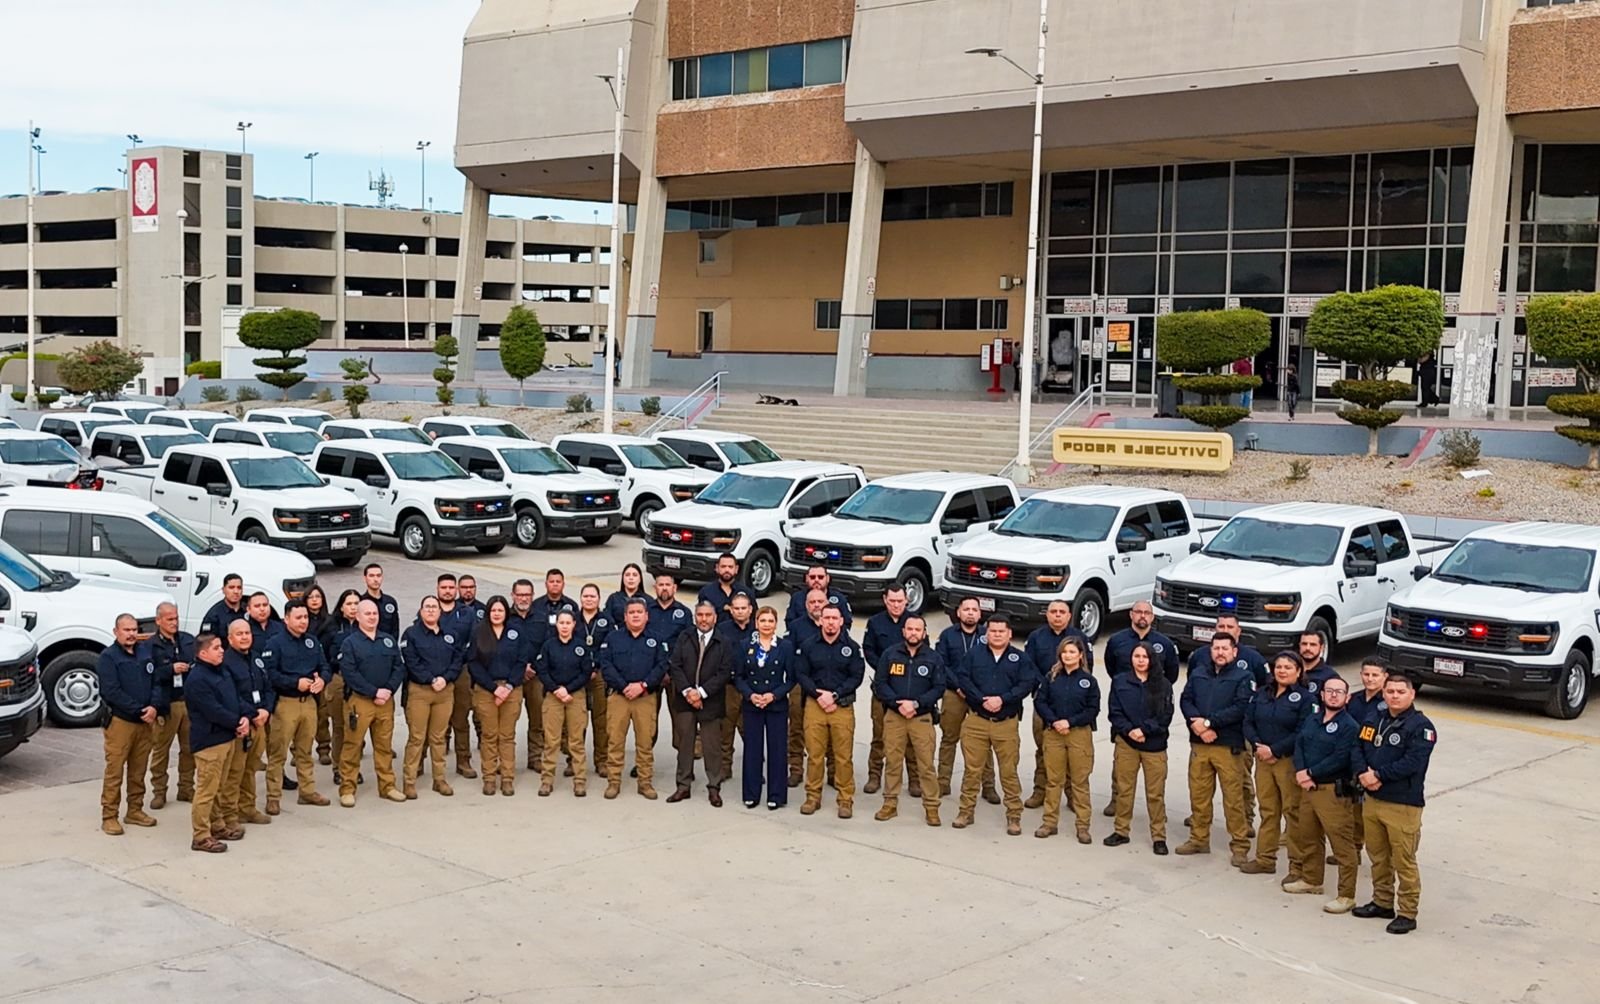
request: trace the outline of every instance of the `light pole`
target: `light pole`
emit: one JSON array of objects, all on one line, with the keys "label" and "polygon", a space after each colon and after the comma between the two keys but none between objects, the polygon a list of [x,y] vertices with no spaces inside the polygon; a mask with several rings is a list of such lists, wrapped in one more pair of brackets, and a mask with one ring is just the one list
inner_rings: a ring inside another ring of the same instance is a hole
[{"label": "light pole", "polygon": [[621,257],[620,234],[620,188],[621,148],[625,109],[626,79],[624,72],[624,48],[618,47],[615,75],[596,74],[607,83],[615,105],[612,184],[610,244],[609,297],[605,343],[605,355],[603,429],[608,434],[613,431],[616,334],[619,300],[618,295],[619,265]]},{"label": "light pole", "polygon": [[320,152],[313,151],[303,155],[308,164],[308,201],[314,202],[314,161]]},{"label": "light pole", "polygon": [[425,212],[429,209],[426,198],[426,149],[431,145],[431,141],[418,140],[416,149],[419,153],[420,181],[420,195],[419,208]]},{"label": "light pole", "polygon": [[31,410],[37,410],[35,334],[36,325],[34,231],[35,186],[34,151],[39,149],[38,139],[41,133],[30,120],[27,135],[28,184],[26,198],[26,268],[27,274],[26,297],[26,315],[27,386],[25,390],[25,407]]},{"label": "light pole", "polygon": [[42,174],[42,157],[48,152],[41,144],[35,143],[31,146],[35,156],[36,166],[37,185],[42,190],[43,185]]},{"label": "light pole", "polygon": [[407,256],[409,249],[407,244],[401,243],[398,248],[401,263],[402,281],[403,339],[404,348],[409,348],[410,337],[409,326],[409,303],[407,275]]},{"label": "light pole", "polygon": [[236,129],[241,133],[241,154],[247,152],[247,131],[253,126],[253,122],[247,122],[242,120],[237,123]]},{"label": "light pole", "polygon": [[125,134],[134,147],[138,147],[142,142],[142,137],[137,134]]},{"label": "light pole", "polygon": [[1026,271],[1022,357],[1019,364],[1018,389],[1020,401],[1017,456],[1015,462],[1018,482],[1027,483],[1033,478],[1030,449],[1037,305],[1039,219],[1038,199],[1041,187],[1041,166],[1048,0],[1040,0],[1036,71],[1030,73],[996,47],[968,49],[967,53],[1001,58],[1032,78],[1035,86],[1034,114],[1029,202],[1029,223]]}]

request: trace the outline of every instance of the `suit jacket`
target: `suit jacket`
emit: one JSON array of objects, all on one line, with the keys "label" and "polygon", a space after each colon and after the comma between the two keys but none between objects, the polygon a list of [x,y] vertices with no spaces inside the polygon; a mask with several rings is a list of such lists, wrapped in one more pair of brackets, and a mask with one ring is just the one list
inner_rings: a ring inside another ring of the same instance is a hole
[{"label": "suit jacket", "polygon": [[702,658],[698,630],[691,628],[682,632],[669,653],[666,690],[670,712],[681,713],[695,710],[683,697],[683,690],[697,687],[707,694],[696,714],[701,721],[725,717],[725,692],[732,680],[732,650],[723,636],[713,630]]}]

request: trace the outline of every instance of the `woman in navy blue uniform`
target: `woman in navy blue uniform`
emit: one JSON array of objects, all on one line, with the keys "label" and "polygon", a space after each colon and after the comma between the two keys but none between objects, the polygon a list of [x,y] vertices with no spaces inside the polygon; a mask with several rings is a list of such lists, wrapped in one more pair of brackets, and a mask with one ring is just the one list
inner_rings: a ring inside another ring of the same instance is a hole
[{"label": "woman in navy blue uniform", "polygon": [[514,792],[516,726],[522,704],[522,688],[532,652],[522,632],[510,623],[510,605],[504,596],[490,598],[484,620],[479,622],[474,637],[468,669],[473,683],[473,706],[482,728],[480,751],[483,762],[483,795],[495,795],[497,776],[501,795],[512,796]]},{"label": "woman in navy blue uniform", "polygon": [[1288,870],[1291,881],[1298,878],[1304,852],[1300,845],[1298,818],[1301,792],[1292,760],[1295,738],[1307,716],[1318,713],[1317,693],[1306,688],[1305,665],[1298,653],[1284,650],[1273,657],[1271,681],[1255,692],[1243,720],[1247,749],[1253,760],[1260,813],[1255,859],[1239,866],[1245,874],[1274,874],[1281,836],[1287,822]]},{"label": "woman in navy blue uniform", "polygon": [[1129,843],[1135,788],[1139,773],[1143,773],[1153,853],[1167,855],[1165,795],[1169,730],[1176,709],[1172,684],[1164,672],[1157,670],[1157,657],[1149,643],[1139,642],[1128,655],[1131,671],[1114,675],[1106,704],[1114,743],[1113,784],[1116,793],[1114,832],[1102,842],[1109,847]]},{"label": "woman in navy blue uniform", "polygon": [[742,792],[745,806],[753,809],[760,801],[765,777],[768,810],[777,810],[786,805],[788,788],[786,784],[789,694],[794,685],[793,664],[797,654],[788,641],[777,637],[778,613],[772,606],[761,606],[755,617],[755,633],[733,650],[735,687],[742,696],[741,718],[744,724],[744,741],[742,771]]},{"label": "woman in navy blue uniform", "polygon": [[642,599],[648,604],[652,597],[645,592],[643,569],[636,563],[631,562],[623,566],[620,577],[620,587],[607,598],[605,609],[612,625],[618,626],[622,625],[625,608],[628,601],[635,598]]},{"label": "woman in navy blue uniform", "polygon": [[539,796],[549,796],[553,790],[556,766],[563,744],[571,767],[568,772],[574,777],[574,796],[586,796],[587,767],[584,749],[584,735],[587,724],[587,686],[596,673],[595,656],[588,635],[577,631],[577,618],[571,610],[562,609],[556,616],[554,632],[545,638],[536,657],[535,670],[545,689],[541,710],[544,735]]}]

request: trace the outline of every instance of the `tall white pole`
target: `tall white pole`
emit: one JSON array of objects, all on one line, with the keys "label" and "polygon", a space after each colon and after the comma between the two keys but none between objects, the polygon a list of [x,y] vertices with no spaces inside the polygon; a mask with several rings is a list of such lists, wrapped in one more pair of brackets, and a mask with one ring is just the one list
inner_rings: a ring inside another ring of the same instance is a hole
[{"label": "tall white pole", "polygon": [[621,256],[620,221],[620,188],[621,148],[625,105],[624,48],[618,47],[617,54],[614,136],[610,241],[609,302],[605,342],[604,405],[603,428],[606,433],[613,432],[614,392],[614,380],[619,299],[619,268]]},{"label": "tall white pole", "polygon": [[1019,391],[1020,405],[1016,467],[1018,481],[1026,483],[1033,479],[1030,453],[1032,396],[1034,381],[1038,273],[1039,209],[1038,201],[1041,188],[1041,167],[1048,0],[1040,0],[1040,7],[1030,185],[1028,202],[1029,224],[1026,271],[1022,356],[1019,367]]},{"label": "tall white pole", "polygon": [[26,135],[28,171],[28,181],[26,199],[26,316],[27,386],[25,390],[25,407],[31,410],[38,409],[36,384],[35,331],[36,325],[34,237],[34,204],[35,196],[34,149],[36,138],[33,124],[30,119]]},{"label": "tall white pole", "polygon": [[399,249],[402,277],[403,342],[403,346],[408,349],[410,344],[409,317],[409,294],[407,276],[407,258],[408,248],[407,244],[400,244]]}]

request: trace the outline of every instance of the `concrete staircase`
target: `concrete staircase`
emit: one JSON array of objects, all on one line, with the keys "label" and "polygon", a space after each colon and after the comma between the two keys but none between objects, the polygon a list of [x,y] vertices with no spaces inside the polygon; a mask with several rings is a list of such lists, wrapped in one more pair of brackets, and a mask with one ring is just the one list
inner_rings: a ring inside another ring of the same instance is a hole
[{"label": "concrete staircase", "polygon": [[[957,401],[942,409],[936,402],[876,400],[872,403],[791,407],[762,405],[727,400],[698,424],[700,428],[740,432],[760,438],[787,459],[847,462],[861,466],[870,478],[924,470],[945,470],[996,473],[1016,455],[1016,404],[1002,405]],[[1064,405],[1053,403],[1035,407],[1032,415],[1035,435],[1047,425]],[[1043,470],[1051,461],[1047,444],[1035,453],[1036,470]],[[1088,420],[1088,413],[1079,412],[1076,421]]]}]

